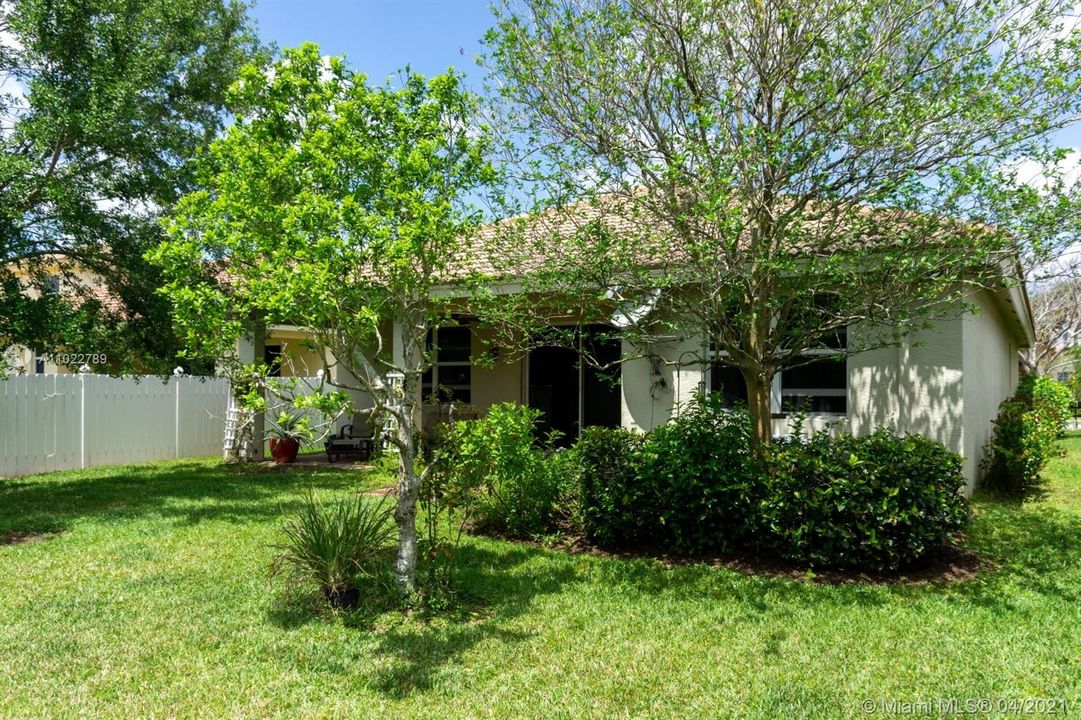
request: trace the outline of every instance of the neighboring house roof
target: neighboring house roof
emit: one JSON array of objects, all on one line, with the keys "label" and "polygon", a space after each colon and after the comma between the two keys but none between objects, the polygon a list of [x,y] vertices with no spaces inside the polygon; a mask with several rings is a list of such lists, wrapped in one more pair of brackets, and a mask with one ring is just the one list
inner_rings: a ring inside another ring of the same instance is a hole
[{"label": "neighboring house roof", "polygon": [[[77,260],[62,254],[54,253],[36,257],[34,261],[36,265],[33,272],[47,275],[56,275],[61,277],[60,294],[77,307],[90,300],[97,301],[108,313],[121,313],[124,309],[124,303],[107,286],[100,276],[82,266]],[[24,262],[11,262],[8,266],[16,278],[24,279],[29,277],[31,271]]]}]

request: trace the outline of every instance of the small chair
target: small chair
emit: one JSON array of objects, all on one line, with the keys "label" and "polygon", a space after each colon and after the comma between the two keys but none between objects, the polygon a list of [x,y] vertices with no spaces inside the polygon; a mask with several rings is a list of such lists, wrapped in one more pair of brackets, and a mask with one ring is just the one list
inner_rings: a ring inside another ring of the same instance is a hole
[{"label": "small chair", "polygon": [[327,439],[324,444],[327,455],[328,462],[333,463],[336,458],[348,455],[356,455],[361,461],[370,459],[374,449],[375,429],[372,420],[372,411],[368,410],[355,413],[350,424],[343,426],[338,434]]}]

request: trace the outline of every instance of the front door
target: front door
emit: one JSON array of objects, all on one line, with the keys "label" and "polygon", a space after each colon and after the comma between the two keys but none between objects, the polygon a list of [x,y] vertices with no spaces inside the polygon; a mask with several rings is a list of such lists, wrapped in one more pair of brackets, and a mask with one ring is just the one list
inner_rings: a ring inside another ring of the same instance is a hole
[{"label": "front door", "polygon": [[528,405],[542,412],[539,425],[543,435],[556,430],[560,435],[556,445],[569,446],[578,438],[581,428],[596,425],[614,427],[620,426],[620,367],[615,364],[620,358],[620,340],[611,336],[611,329],[600,327],[585,328],[579,341],[593,359],[602,364],[613,364],[611,368],[601,370],[580,361],[579,352],[568,348],[543,347],[532,350],[529,355],[528,372]]},{"label": "front door", "polygon": [[540,432],[545,436],[553,430],[561,434],[556,443],[562,447],[571,444],[579,435],[579,381],[578,352],[568,348],[542,347],[530,351],[528,371],[529,378],[528,391],[529,406],[542,412],[539,424]]}]

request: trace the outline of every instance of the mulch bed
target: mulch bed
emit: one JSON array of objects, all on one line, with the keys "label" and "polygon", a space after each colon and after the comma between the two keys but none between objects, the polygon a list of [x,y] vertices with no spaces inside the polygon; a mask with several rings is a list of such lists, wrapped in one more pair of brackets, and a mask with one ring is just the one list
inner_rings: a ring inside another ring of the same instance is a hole
[{"label": "mulch bed", "polygon": [[778,559],[745,554],[687,556],[676,555],[645,547],[632,550],[611,551],[600,548],[577,536],[563,536],[552,545],[518,540],[527,544],[576,554],[625,559],[643,558],[655,560],[667,566],[698,565],[727,568],[749,575],[762,576],[832,585],[861,584],[892,585],[921,585],[933,583],[948,584],[973,580],[979,573],[993,569],[994,564],[956,543],[945,546],[919,566],[888,572],[865,572],[853,570],[825,568],[810,569]]}]

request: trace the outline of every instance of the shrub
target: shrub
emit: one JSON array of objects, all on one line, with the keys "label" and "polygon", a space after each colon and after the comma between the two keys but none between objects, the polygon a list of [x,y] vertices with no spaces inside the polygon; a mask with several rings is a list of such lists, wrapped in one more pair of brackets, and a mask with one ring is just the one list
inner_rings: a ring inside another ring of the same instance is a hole
[{"label": "shrub", "polygon": [[960,491],[965,484],[960,458],[940,444],[920,436],[898,437],[883,429],[864,437],[817,433],[809,439],[786,442],[771,450],[767,494],[759,508],[765,531],[760,536],[760,548],[799,563],[887,571],[913,564],[941,547],[949,535],[963,528],[969,516],[968,503]]},{"label": "shrub", "polygon": [[656,488],[647,484],[638,472],[639,455],[645,436],[633,431],[619,428],[590,427],[585,429],[574,449],[574,458],[577,462],[580,481],[579,514],[581,527],[588,540],[602,547],[614,548],[651,542],[659,526]]},{"label": "shrub", "polygon": [[657,498],[653,513],[657,515],[663,539],[676,552],[690,554],[712,551],[727,551],[742,546],[753,533],[757,525],[754,509],[760,497],[762,469],[751,449],[751,424],[746,411],[723,409],[720,396],[699,394],[676,418],[651,432],[642,446],[638,463],[639,478],[647,488],[656,488]]},{"label": "shrub", "polygon": [[1029,374],[1022,377],[1015,395],[1001,403],[989,446],[984,458],[985,484],[996,490],[1018,494],[1026,493],[1038,485],[1042,470],[1057,451],[1057,441],[1062,437],[1070,414],[1072,398],[1069,388],[1061,383],[1046,377]]},{"label": "shrub", "polygon": [[717,396],[697,396],[675,419],[644,436],[622,429],[588,428],[575,448],[580,466],[583,528],[588,539],[608,548],[649,545],[664,546],[685,554],[734,549],[747,542],[757,524],[753,510],[761,493],[761,469],[751,451],[749,418],[745,412],[723,409]]},{"label": "shrub", "polygon": [[343,608],[355,607],[359,598],[359,582],[362,578],[371,577],[379,561],[385,559],[394,534],[390,507],[384,503],[376,504],[356,494],[325,506],[313,492],[309,491],[297,516],[286,520],[282,528],[286,541],[274,547],[280,552],[271,565],[272,575],[287,571],[293,581],[314,581],[332,607]]},{"label": "shrub", "polygon": [[538,441],[536,428],[541,412],[512,403],[494,405],[483,419],[456,422],[441,440],[440,472],[444,474],[446,492],[459,508],[471,514],[474,526],[481,531],[498,532],[520,537],[531,537],[551,530],[566,510],[563,498],[569,481],[567,463]]}]

